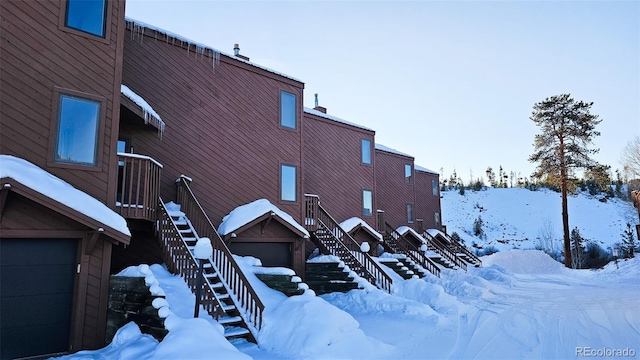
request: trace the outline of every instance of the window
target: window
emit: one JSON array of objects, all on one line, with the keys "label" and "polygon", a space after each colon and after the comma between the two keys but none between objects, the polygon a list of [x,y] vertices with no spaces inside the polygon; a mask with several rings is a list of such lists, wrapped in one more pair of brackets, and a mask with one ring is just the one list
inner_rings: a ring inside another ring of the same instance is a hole
[{"label": "window", "polygon": [[440,215],[437,211],[435,214],[434,212],[434,224],[436,229],[439,229],[440,227]]},{"label": "window", "polygon": [[104,38],[106,33],[106,24],[107,4],[106,0],[67,0],[66,5],[65,21],[64,26]]},{"label": "window", "polygon": [[411,224],[414,223],[414,205],[411,203],[407,203],[407,207],[406,205],[407,211],[407,222]]},{"label": "window", "polygon": [[439,184],[438,180],[433,179],[432,182],[432,191],[434,196],[438,196],[439,194]]},{"label": "window", "polygon": [[363,216],[372,216],[373,214],[372,210],[373,208],[373,200],[372,191],[370,190],[363,190],[362,196],[363,200]]},{"label": "window", "polygon": [[56,142],[54,148],[54,162],[67,163],[89,165],[97,165],[99,124],[101,115],[101,102],[80,97],[58,93],[57,132]]},{"label": "window", "polygon": [[285,128],[296,129],[296,95],[282,91],[281,90],[280,97],[280,125]]},{"label": "window", "polygon": [[411,184],[412,182],[412,175],[413,171],[412,166],[411,164],[405,164],[405,183],[407,184]]},{"label": "window", "polygon": [[282,164],[280,170],[280,199],[283,201],[289,201],[296,202],[296,192],[297,176],[296,174],[297,170],[296,166]]},{"label": "window", "polygon": [[371,164],[371,141],[367,139],[362,139],[361,142],[361,160],[362,164]]}]

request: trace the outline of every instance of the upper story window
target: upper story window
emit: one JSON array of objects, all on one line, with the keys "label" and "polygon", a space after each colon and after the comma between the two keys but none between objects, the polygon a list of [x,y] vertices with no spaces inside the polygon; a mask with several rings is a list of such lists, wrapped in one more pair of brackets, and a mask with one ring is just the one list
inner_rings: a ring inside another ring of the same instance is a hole
[{"label": "upper story window", "polygon": [[440,229],[440,214],[439,212],[435,212],[434,215],[434,224],[436,229]]},{"label": "upper story window", "polygon": [[98,139],[102,102],[72,95],[58,93],[57,129],[56,140],[54,148],[54,162],[97,166],[98,144]]},{"label": "upper story window", "polygon": [[107,0],[66,0],[65,26],[74,29],[103,38],[105,38],[106,30],[107,4]]},{"label": "upper story window", "polygon": [[371,141],[367,139],[362,139],[361,142],[361,160],[362,164],[366,164],[370,165],[371,163]]},{"label": "upper story window", "polygon": [[404,170],[405,176],[405,183],[408,184],[412,184],[413,173],[413,169],[411,164],[405,164]]},{"label": "upper story window", "polygon": [[280,168],[280,199],[283,201],[288,201],[295,202],[297,199],[296,195],[297,191],[297,170],[296,166],[282,164]]},{"label": "upper story window", "polygon": [[296,95],[281,90],[280,95],[280,126],[291,129],[296,129],[297,125],[296,113]]},{"label": "upper story window", "polygon": [[439,194],[439,184],[438,180],[432,179],[432,192],[434,196],[438,196]]},{"label": "upper story window", "polygon": [[363,200],[363,216],[372,216],[373,212],[373,200],[372,191],[370,190],[363,190],[362,196]]},{"label": "upper story window", "polygon": [[408,203],[406,204],[407,214],[407,222],[411,224],[413,224],[415,220],[414,215],[414,204],[410,203]]}]

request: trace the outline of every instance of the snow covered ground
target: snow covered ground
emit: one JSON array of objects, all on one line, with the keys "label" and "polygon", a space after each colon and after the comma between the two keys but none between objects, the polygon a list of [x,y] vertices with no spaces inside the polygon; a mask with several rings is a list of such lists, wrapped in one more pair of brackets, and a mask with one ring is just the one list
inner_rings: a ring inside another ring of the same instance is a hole
[{"label": "snow covered ground", "polygon": [[[482,246],[494,246],[500,251],[514,248],[523,249],[535,249],[539,242],[540,233],[549,227],[554,235],[556,249],[562,249],[562,232],[561,199],[560,194],[547,189],[535,191],[519,188],[490,188],[482,191],[466,190],[464,196],[453,190],[442,192],[442,207],[443,221],[449,234],[456,232],[464,239],[467,246],[471,246],[473,242]],[[568,198],[570,230],[577,227],[583,238],[595,242],[604,249],[620,241],[627,222],[633,225],[638,222],[637,210],[630,203],[614,197],[603,203],[597,200],[603,196],[592,196],[582,193]],[[483,229],[486,237],[481,239],[473,235],[473,223],[480,216],[484,224]]]},{"label": "snow covered ground", "polygon": [[[266,305],[264,325],[259,335],[260,346],[241,341],[230,348],[210,319],[187,320],[192,312],[194,298],[180,277],[170,275],[160,264],[149,267],[164,291],[172,313],[172,327],[166,339],[160,344],[149,336],[140,334],[135,325],[130,324],[121,329],[116,341],[105,349],[79,352],[68,359],[95,359],[114,358],[139,360],[165,358],[201,358],[226,359],[415,359],[468,358],[488,359],[545,358],[574,358],[578,355],[614,355],[606,357],[640,357],[640,258],[612,263],[600,270],[569,270],[540,251],[508,250],[483,258],[484,268],[470,268],[469,272],[444,270],[441,278],[431,277],[394,282],[393,295],[374,289],[329,294],[318,297],[310,293],[289,298],[264,286],[255,286]],[[251,261],[245,261],[242,266],[250,266]]]}]

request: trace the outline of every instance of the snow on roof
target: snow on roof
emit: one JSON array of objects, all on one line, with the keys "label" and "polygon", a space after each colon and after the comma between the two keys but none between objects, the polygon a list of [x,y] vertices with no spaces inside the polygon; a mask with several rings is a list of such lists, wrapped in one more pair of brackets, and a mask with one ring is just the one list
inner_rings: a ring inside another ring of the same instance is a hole
[{"label": "snow on roof", "polygon": [[164,132],[165,124],[158,113],[141,97],[124,84],[121,84],[121,94],[125,96],[131,100],[139,106],[143,110],[145,124],[151,123],[158,128],[161,133]]},{"label": "snow on roof", "polygon": [[438,175],[439,175],[439,173],[429,169],[414,164],[414,169],[417,171],[419,171],[433,174]]},{"label": "snow on roof", "polygon": [[426,232],[433,237],[435,237],[439,235],[448,240],[447,236],[441,231],[436,229],[427,229]]},{"label": "snow on roof", "polygon": [[422,239],[422,236],[417,232],[413,229],[407,226],[402,226],[400,227],[399,227],[395,230],[401,235],[403,235],[409,232],[409,233],[413,234],[416,238],[421,239]]},{"label": "snow on roof", "polygon": [[397,150],[390,148],[378,143],[375,144],[375,149],[383,151],[400,155],[412,158],[414,157],[408,154],[404,153],[403,153]]},{"label": "snow on roof", "polygon": [[272,213],[296,228],[308,238],[309,234],[305,228],[298,223],[289,215],[265,199],[260,199],[247,204],[237,207],[224,217],[222,222],[218,228],[218,232],[223,236],[231,233],[261,216],[268,213]]},{"label": "snow on roof", "polygon": [[304,83],[298,79],[280,72],[271,69],[226,53],[204,44],[192,40],[182,36],[163,29],[134,19],[129,17],[125,17],[126,24],[127,29],[131,30],[133,35],[135,33],[142,35],[145,29],[152,30],[165,35],[174,39],[190,45],[194,45],[197,53],[203,54],[207,50],[211,51],[213,55],[214,65],[219,61],[219,56],[222,55],[247,64],[267,71],[274,74],[302,83]]},{"label": "snow on roof", "polygon": [[310,108],[304,107],[304,112],[324,118],[330,120],[355,127],[370,131],[375,131],[371,129],[358,124],[353,123],[337,117],[329,115],[320,111]]},{"label": "snow on roof", "polygon": [[340,227],[347,232],[349,232],[359,225],[368,229],[376,237],[381,241],[383,241],[383,238],[381,234],[375,230],[368,224],[360,218],[356,217],[353,217],[346,220],[339,224]]},{"label": "snow on roof", "polygon": [[127,236],[131,236],[125,219],[121,216],[96,199],[82,191],[75,188],[70,184],[27,161],[10,155],[0,155],[0,178],[11,178],[25,186],[51,199],[77,211]]}]

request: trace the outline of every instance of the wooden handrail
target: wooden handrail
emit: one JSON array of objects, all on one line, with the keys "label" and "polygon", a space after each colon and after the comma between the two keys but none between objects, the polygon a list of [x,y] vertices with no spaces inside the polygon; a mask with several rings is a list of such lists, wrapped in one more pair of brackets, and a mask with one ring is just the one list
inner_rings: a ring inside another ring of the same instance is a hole
[{"label": "wooden handrail", "polygon": [[[440,268],[430,259],[404,236],[396,231],[389,223],[385,222],[383,225],[379,224],[383,229],[384,246],[388,246],[390,250],[402,253],[434,275],[440,278]],[[394,250],[393,246],[397,247]]]},{"label": "wooden handrail", "polygon": [[[159,237],[163,254],[163,260],[171,272],[182,276],[194,293],[196,288],[198,269],[198,263],[188,247],[183,237],[178,230],[178,228],[166,208],[161,198],[158,207],[160,215],[159,222]],[[209,279],[205,279],[205,285],[203,290],[201,304],[206,311],[216,320],[225,315],[222,303],[216,294]]]},{"label": "wooden handrail", "polygon": [[392,279],[382,269],[379,264],[374,261],[369,254],[361,252],[360,246],[319,203],[319,198],[315,195],[306,194],[305,217],[305,226],[310,231],[315,231],[321,229],[333,238],[333,248],[325,247],[334,255],[339,257],[357,274],[366,279],[374,285],[388,292],[391,292]]},{"label": "wooden handrail", "polygon": [[221,280],[230,291],[229,292],[241,315],[255,336],[262,326],[264,306],[253,288],[234,259],[231,252],[221,238],[219,234],[192,191],[187,180],[182,177],[177,181],[177,201],[181,206],[181,210],[189,219],[200,237],[210,237],[214,249],[213,264],[220,276]]},{"label": "wooden handrail", "polygon": [[117,212],[126,218],[137,219],[143,219],[153,221],[157,220],[157,201],[159,194],[162,164],[150,157],[135,154],[123,153],[118,153],[117,197],[116,202],[116,206]]},{"label": "wooden handrail", "polygon": [[428,232],[424,231],[421,236],[427,241],[428,247],[436,253],[449,261],[453,264],[466,271],[467,267],[466,263],[456,255],[456,254],[446,247],[443,246],[432,237]]}]

